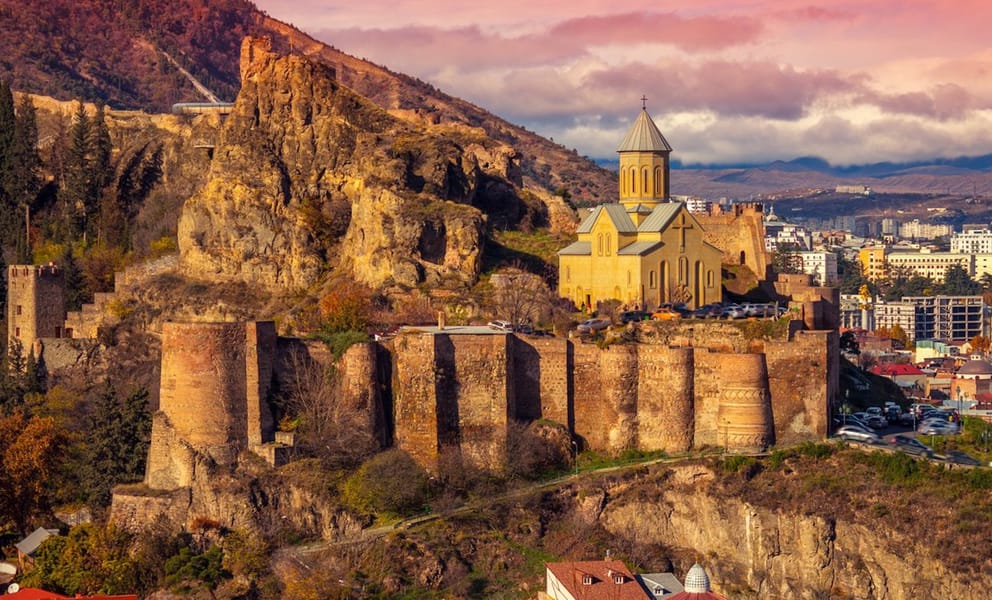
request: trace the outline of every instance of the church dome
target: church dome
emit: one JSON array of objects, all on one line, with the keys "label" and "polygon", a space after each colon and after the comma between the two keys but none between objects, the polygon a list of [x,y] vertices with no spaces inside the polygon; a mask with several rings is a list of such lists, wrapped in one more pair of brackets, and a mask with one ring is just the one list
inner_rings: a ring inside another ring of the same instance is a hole
[{"label": "church dome", "polygon": [[710,582],[707,574],[704,569],[700,564],[696,563],[689,570],[686,576],[684,587],[684,591],[688,593],[695,593],[702,594],[710,591]]},{"label": "church dome", "polygon": [[641,111],[619,147],[617,152],[672,152],[671,147],[645,109]]},{"label": "church dome", "polygon": [[958,375],[987,376],[992,376],[992,364],[987,361],[979,359],[967,361],[957,372]]}]

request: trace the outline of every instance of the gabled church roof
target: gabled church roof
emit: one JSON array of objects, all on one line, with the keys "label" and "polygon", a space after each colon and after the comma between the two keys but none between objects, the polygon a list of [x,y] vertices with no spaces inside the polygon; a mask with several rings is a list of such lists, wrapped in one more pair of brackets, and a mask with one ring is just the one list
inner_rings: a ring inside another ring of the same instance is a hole
[{"label": "gabled church roof", "polygon": [[638,230],[643,232],[652,231],[663,231],[668,225],[680,212],[684,204],[680,202],[669,202],[660,204],[653,211],[641,224]]},{"label": "gabled church roof", "polygon": [[617,255],[645,255],[664,245],[661,241],[639,241],[638,242],[634,242],[618,250]]},{"label": "gabled church roof", "polygon": [[617,150],[619,152],[672,152],[671,147],[645,109],[643,109]]},{"label": "gabled church roof", "polygon": [[577,233],[590,233],[593,226],[599,217],[601,213],[605,211],[619,233],[636,233],[638,229],[622,205],[618,204],[604,204],[596,207],[577,229]]},{"label": "gabled church roof", "polygon": [[558,251],[558,255],[591,255],[591,242],[585,241],[577,241],[565,247]]}]

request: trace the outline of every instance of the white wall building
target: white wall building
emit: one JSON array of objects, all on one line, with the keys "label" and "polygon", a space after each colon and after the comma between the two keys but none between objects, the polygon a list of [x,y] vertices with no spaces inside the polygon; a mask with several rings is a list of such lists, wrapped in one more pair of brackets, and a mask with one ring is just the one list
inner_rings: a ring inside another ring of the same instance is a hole
[{"label": "white wall building", "polygon": [[953,265],[960,265],[972,277],[975,273],[974,255],[946,252],[933,252],[923,249],[915,252],[907,251],[894,251],[887,254],[885,258],[888,272],[890,276],[899,269],[905,269],[914,274],[931,279],[936,282],[943,282],[948,268]]},{"label": "white wall building", "polygon": [[954,253],[981,254],[992,254],[992,231],[986,229],[981,230],[972,230],[960,233],[956,233],[951,236],[950,243],[950,251]]},{"label": "white wall building", "polygon": [[917,219],[913,219],[915,220],[899,225],[899,237],[906,239],[931,239],[943,236],[950,236],[953,232],[953,227],[950,225],[937,225],[926,223],[922,223]]},{"label": "white wall building", "polygon": [[812,275],[817,285],[832,286],[837,284],[838,280],[838,260],[835,252],[800,252],[796,253],[800,258],[802,262],[802,269],[804,273]]}]

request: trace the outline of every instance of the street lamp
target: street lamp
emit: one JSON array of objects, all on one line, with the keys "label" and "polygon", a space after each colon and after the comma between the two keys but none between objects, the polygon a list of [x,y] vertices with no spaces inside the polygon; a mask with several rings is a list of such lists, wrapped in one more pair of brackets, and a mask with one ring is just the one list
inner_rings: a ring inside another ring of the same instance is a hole
[{"label": "street lamp", "polygon": [[578,446],[576,441],[572,439],[571,443],[573,448],[573,461],[574,473],[577,477],[578,473]]}]

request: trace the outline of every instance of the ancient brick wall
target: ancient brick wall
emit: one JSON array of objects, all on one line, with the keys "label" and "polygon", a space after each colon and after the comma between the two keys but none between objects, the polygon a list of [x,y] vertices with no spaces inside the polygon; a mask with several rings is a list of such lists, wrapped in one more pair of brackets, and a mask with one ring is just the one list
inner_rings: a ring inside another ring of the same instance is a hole
[{"label": "ancient brick wall", "polygon": [[716,354],[715,358],[719,364],[720,394],[717,416],[717,441],[729,450],[762,450],[775,443],[775,433],[767,369],[764,354]]},{"label": "ancient brick wall", "polygon": [[693,404],[694,432],[694,448],[700,448],[706,446],[721,446],[723,441],[718,439],[717,420],[720,401],[720,383],[725,354],[710,351],[697,347],[694,351],[693,380],[694,385]]},{"label": "ancient brick wall", "polygon": [[[763,221],[763,206],[757,202],[752,204],[735,204],[731,210],[724,211],[716,204],[708,214],[693,214],[704,228],[704,240],[712,244],[723,251],[723,262],[727,264],[744,264],[760,278],[764,278],[769,260],[764,247],[765,231]],[[745,259],[741,262],[742,254]]]},{"label": "ancient brick wall", "polygon": [[607,400],[613,395],[608,388],[615,382],[614,373],[605,372],[599,363],[604,351],[591,344],[572,344],[573,351],[572,394],[571,400],[574,417],[574,431],[584,448],[605,449],[609,447],[609,438],[610,430],[617,421],[616,407]]},{"label": "ancient brick wall", "polygon": [[692,448],[694,436],[694,350],[690,347],[642,346],[637,347],[638,352],[637,421],[637,446],[642,449],[662,449],[668,452],[683,452]]},{"label": "ancient brick wall", "polygon": [[799,331],[790,342],[766,342],[765,352],[769,375],[769,385],[772,396],[776,435],[779,443],[786,444],[811,439],[823,438],[828,432],[830,407],[839,404],[839,338],[835,331]]},{"label": "ancient brick wall", "polygon": [[449,427],[454,426],[454,431],[449,429],[440,441],[455,441],[462,457],[468,464],[497,471],[505,464],[506,442],[509,422],[514,412],[514,391],[509,377],[512,372],[512,356],[509,351],[511,335],[486,335],[480,336],[462,335],[438,336],[437,340],[439,346],[444,345],[446,360],[448,348],[452,351],[451,362],[445,362],[445,377],[442,381],[443,399],[441,405],[445,411],[451,411],[444,419]]},{"label": "ancient brick wall", "polygon": [[65,318],[64,303],[64,283],[62,270],[52,265],[39,266],[31,265],[10,265],[7,272],[7,309],[8,339],[16,338],[20,341],[25,354],[31,350],[35,341],[40,338],[62,338]]},{"label": "ancient brick wall", "polygon": [[160,409],[168,418],[178,437],[220,464],[232,464],[240,450],[273,439],[274,430],[268,404],[268,397],[272,376],[272,362],[275,351],[275,331],[272,322],[248,323],[168,323],[163,323]]},{"label": "ancient brick wall", "polygon": [[513,385],[517,419],[526,420],[546,419],[573,428],[574,418],[570,410],[572,360],[572,345],[566,338],[529,338],[512,336],[513,371],[510,380]]},{"label": "ancient brick wall", "polygon": [[408,453],[420,464],[431,470],[436,470],[439,448],[439,425],[440,419],[437,386],[438,369],[443,368],[437,363],[434,337],[427,335],[404,334],[391,341],[393,361],[392,386],[393,423],[395,445]]},{"label": "ancient brick wall", "polygon": [[378,345],[370,342],[354,344],[345,351],[337,363],[338,393],[338,400],[349,413],[358,416],[357,423],[366,429],[367,433],[381,445],[386,445],[386,427],[381,390],[379,383],[379,358]]}]

